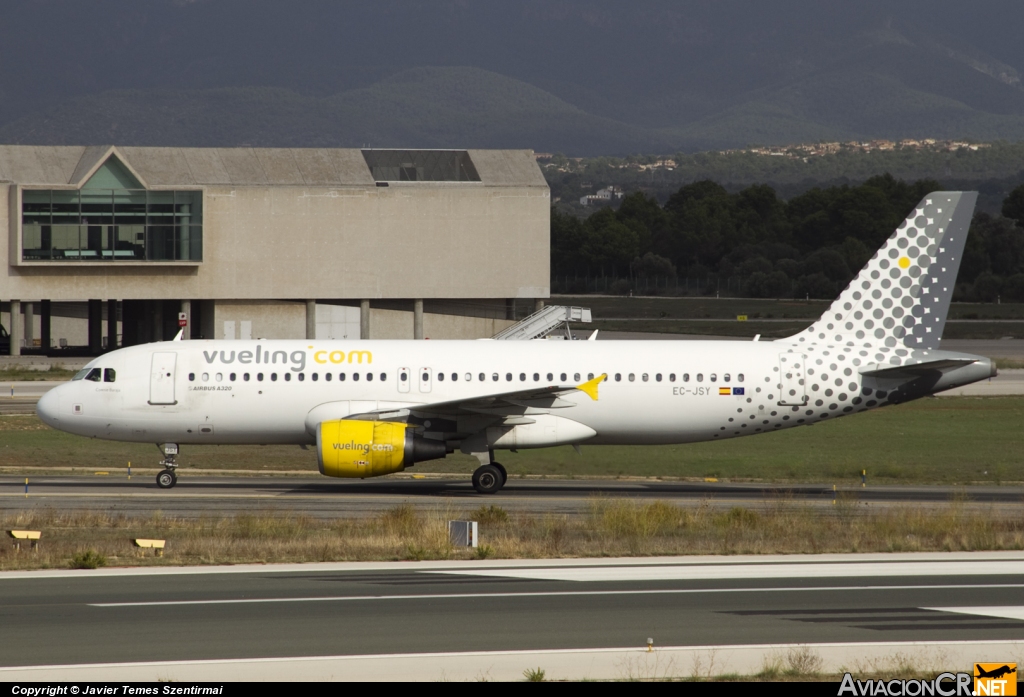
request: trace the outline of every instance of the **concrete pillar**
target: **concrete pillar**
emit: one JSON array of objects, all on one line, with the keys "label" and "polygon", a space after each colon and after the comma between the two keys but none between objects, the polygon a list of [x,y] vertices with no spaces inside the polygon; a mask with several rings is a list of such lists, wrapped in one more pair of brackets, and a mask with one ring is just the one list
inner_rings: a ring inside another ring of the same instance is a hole
[{"label": "concrete pillar", "polygon": [[21,350],[22,332],[23,326],[21,322],[21,305],[20,301],[11,299],[10,304],[10,315],[11,319],[10,326],[10,355],[15,356],[21,355]]},{"label": "concrete pillar", "polygon": [[306,314],[305,318],[306,330],[306,340],[316,340],[316,300],[306,300]]},{"label": "concrete pillar", "polygon": [[48,300],[42,300],[40,303],[40,316],[41,332],[40,330],[41,345],[44,351],[48,350],[52,347],[51,328],[51,302]]},{"label": "concrete pillar", "polygon": [[371,330],[370,325],[370,300],[360,300],[360,339],[369,339]]},{"label": "concrete pillar", "polygon": [[164,340],[163,325],[163,301],[159,300],[151,301],[153,309],[152,314],[152,342],[159,342]]},{"label": "concrete pillar", "polygon": [[118,301],[115,299],[108,299],[107,304],[107,346],[108,350],[116,350],[118,347]]},{"label": "concrete pillar", "polygon": [[414,339],[419,340],[424,339],[423,316],[423,299],[416,299],[414,302],[414,328]]},{"label": "concrete pillar", "polygon": [[35,315],[33,302],[27,302],[23,305],[24,317],[24,335],[26,348],[33,348],[35,339],[34,326],[34,319]]},{"label": "concrete pillar", "polygon": [[511,298],[506,298],[506,320],[515,320],[515,299]]},{"label": "concrete pillar", "polygon": [[97,299],[87,301],[88,317],[88,344],[90,355],[99,355],[102,351],[102,301]]},{"label": "concrete pillar", "polygon": [[535,299],[535,303],[534,312],[537,312],[541,310],[545,307],[545,301],[542,299]]},{"label": "concrete pillar", "polygon": [[190,340],[192,332],[192,319],[191,300],[182,300],[181,303],[179,312],[185,315],[186,323],[187,323],[184,329],[182,337],[183,340]]}]

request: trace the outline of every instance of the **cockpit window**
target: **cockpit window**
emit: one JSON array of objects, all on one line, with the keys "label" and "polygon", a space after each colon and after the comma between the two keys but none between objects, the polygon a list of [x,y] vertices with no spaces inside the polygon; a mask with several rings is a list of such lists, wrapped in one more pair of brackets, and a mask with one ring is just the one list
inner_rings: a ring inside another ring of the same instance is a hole
[{"label": "cockpit window", "polygon": [[112,383],[116,381],[116,370],[109,368],[104,369],[104,382]]},{"label": "cockpit window", "polygon": [[80,370],[72,379],[72,381],[81,380],[85,378],[90,371],[87,367],[86,369]]},{"label": "cockpit window", "polygon": [[100,382],[102,378],[102,373],[101,369],[97,368],[93,368],[85,375],[85,379],[95,382]]}]

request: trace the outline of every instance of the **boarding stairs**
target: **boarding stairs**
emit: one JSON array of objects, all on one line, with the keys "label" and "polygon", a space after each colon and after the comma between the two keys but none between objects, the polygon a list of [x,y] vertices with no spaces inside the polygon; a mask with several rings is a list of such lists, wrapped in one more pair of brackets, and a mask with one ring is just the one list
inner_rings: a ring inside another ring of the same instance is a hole
[{"label": "boarding stairs", "polygon": [[574,322],[590,323],[592,319],[591,308],[551,305],[543,308],[496,334],[491,338],[497,340],[528,340],[544,338],[564,338],[559,336],[548,336],[555,330],[564,325],[565,339],[572,339],[569,323]]}]

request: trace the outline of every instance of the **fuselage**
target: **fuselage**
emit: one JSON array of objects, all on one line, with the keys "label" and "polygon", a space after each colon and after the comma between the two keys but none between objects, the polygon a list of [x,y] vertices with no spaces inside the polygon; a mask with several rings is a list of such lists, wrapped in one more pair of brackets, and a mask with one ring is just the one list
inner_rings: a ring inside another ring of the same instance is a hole
[{"label": "fuselage", "polygon": [[[191,444],[314,444],[316,435],[310,414],[342,418],[354,414],[456,401],[550,385],[570,387],[606,373],[596,401],[577,391],[563,396],[560,408],[540,410],[594,430],[585,442],[596,444],[662,444],[724,439],[813,423],[891,403],[898,392],[901,401],[988,377],[993,369],[987,358],[908,391],[911,380],[877,379],[860,375],[857,354],[828,356],[827,350],[801,358],[789,343],[738,341],[482,341],[180,341],[149,344],[114,351],[91,362],[76,380],[52,390],[40,401],[38,413],[50,426],[79,435],[121,441]],[[795,389],[806,392],[805,401],[783,394],[784,355],[806,362]],[[459,439],[459,425],[449,425],[434,435],[441,439]],[[433,428],[428,419],[421,427],[429,436]]]}]

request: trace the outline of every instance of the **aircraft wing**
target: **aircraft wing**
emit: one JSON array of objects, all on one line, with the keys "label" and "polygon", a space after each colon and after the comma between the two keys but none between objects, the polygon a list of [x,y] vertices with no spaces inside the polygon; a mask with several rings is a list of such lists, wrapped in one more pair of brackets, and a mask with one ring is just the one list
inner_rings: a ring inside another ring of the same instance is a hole
[{"label": "aircraft wing", "polygon": [[551,409],[564,408],[576,406],[573,402],[561,399],[561,396],[581,391],[596,402],[598,398],[598,385],[608,378],[606,373],[588,381],[577,385],[550,385],[461,399],[407,406],[401,409],[383,410],[350,415],[347,419],[357,419],[370,417],[384,420],[401,419],[410,414],[443,417],[453,417],[473,415],[490,415],[499,417],[514,414],[523,414],[528,408]]}]

